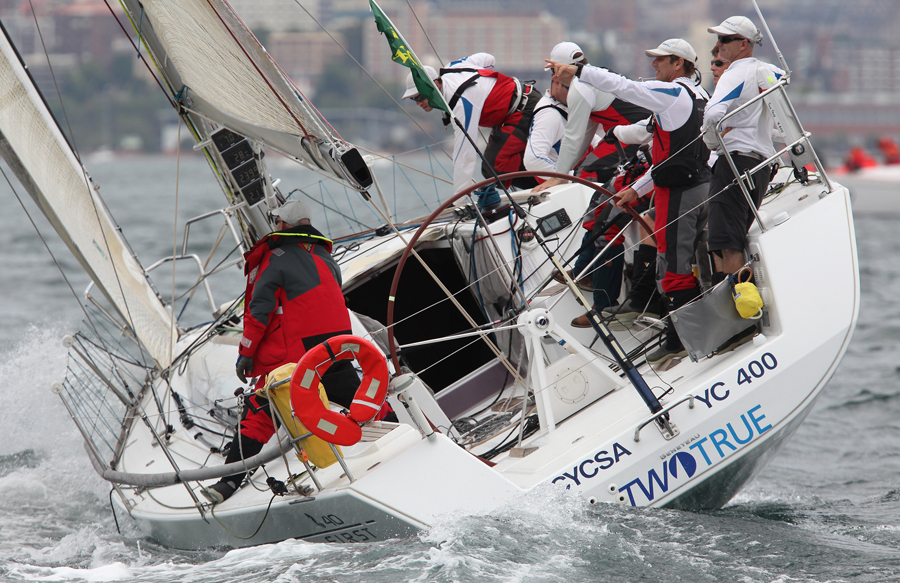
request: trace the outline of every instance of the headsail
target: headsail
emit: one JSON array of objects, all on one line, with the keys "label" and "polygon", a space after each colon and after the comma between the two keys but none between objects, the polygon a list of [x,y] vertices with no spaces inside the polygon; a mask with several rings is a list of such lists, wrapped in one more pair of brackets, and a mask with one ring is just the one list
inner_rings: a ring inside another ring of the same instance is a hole
[{"label": "headsail", "polygon": [[23,65],[4,30],[0,38],[0,153],[107,300],[113,305],[124,322],[128,323],[141,343],[160,366],[168,366],[173,338],[170,313],[156,294],[142,268],[118,231],[116,225],[96,191],[91,187],[86,173],[67,142]]}]

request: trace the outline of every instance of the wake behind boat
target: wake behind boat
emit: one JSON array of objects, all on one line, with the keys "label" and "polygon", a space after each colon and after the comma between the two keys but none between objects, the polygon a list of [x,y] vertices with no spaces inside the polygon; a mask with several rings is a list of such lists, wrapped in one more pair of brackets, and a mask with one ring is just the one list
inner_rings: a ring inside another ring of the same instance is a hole
[{"label": "wake behind boat", "polygon": [[[144,269],[136,260],[77,157],[60,132],[7,36],[3,35],[0,80],[10,96],[0,108],[0,152],[94,281],[85,299],[87,329],[67,338],[71,365],[64,381],[54,386],[81,432],[94,467],[113,486],[116,515],[128,514],[149,536],[167,546],[192,550],[217,545],[246,546],[294,538],[322,542],[363,542],[406,536],[448,513],[487,513],[519,494],[550,484],[568,489],[588,502],[689,509],[717,508],[729,502],[798,427],[842,359],[855,324],[859,302],[859,281],[849,193],[827,177],[788,101],[785,78],[759,97],[772,110],[788,142],[777,155],[792,160],[775,178],[750,233],[747,251],[765,306],[751,343],[723,347],[732,327],[747,327],[735,311],[728,285],[719,285],[674,315],[691,356],[660,372],[648,367],[645,354],[660,339],[661,323],[647,318],[628,332],[568,325],[586,305],[575,284],[556,285],[552,272],[579,248],[580,223],[600,186],[579,180],[534,195],[522,190],[490,212],[470,196],[476,186],[448,199],[431,216],[394,223],[369,192],[379,186],[367,160],[337,134],[280,71],[224,1],[122,1],[187,127],[191,130],[228,199],[226,205],[187,223],[181,253]],[[218,304],[206,280],[234,275],[235,258],[212,268],[186,251],[189,227],[198,220],[217,220],[242,252],[274,228],[269,212],[286,201],[265,165],[264,150],[271,149],[343,182],[384,217],[387,227],[335,242],[350,314],[353,335],[328,348],[338,356],[354,354],[365,376],[357,397],[384,389],[398,422],[368,420],[325,409],[291,408],[329,357],[308,358],[273,375],[265,390],[283,427],[263,452],[226,468],[224,462],[240,413],[233,364],[243,332],[240,299]],[[190,327],[156,291],[148,274],[161,265],[183,260],[199,265],[194,285],[208,301],[214,322]],[[246,483],[224,502],[209,504],[200,490],[238,470],[253,470]],[[366,353],[389,371],[383,375],[364,363]],[[640,237],[634,225],[625,231],[630,245]],[[830,286],[812,286],[827,271]],[[358,437],[337,439],[344,427]],[[812,162],[818,171],[799,172]]]}]

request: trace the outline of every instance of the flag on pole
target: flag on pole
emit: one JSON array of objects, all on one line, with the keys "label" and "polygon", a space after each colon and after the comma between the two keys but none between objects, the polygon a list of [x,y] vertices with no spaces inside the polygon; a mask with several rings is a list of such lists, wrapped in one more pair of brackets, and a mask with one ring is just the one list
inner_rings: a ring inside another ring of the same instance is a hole
[{"label": "flag on pole", "polygon": [[410,69],[419,94],[427,98],[430,106],[452,115],[442,94],[430,77],[425,71],[421,62],[407,43],[374,0],[369,0],[378,30],[385,34],[392,52],[392,60]]}]

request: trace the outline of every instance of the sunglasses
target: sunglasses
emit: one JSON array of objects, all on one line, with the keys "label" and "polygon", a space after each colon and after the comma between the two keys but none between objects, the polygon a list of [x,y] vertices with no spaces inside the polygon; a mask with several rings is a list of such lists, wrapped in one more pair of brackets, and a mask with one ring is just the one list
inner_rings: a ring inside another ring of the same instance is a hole
[{"label": "sunglasses", "polygon": [[711,60],[711,65],[717,67],[721,67],[725,66],[726,62],[722,60],[713,60],[712,62]]},{"label": "sunglasses", "polygon": [[745,40],[741,37],[736,35],[726,36],[718,35],[718,41],[722,44],[728,44],[734,41],[739,40]]},{"label": "sunglasses", "polygon": [[417,103],[419,103],[427,100],[428,98],[420,94],[418,94],[414,96],[413,95],[411,99]]}]

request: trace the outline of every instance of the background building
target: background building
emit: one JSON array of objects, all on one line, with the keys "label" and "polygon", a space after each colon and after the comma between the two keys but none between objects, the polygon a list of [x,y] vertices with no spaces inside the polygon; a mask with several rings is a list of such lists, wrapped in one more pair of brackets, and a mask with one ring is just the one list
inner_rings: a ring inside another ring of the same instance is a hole
[{"label": "background building", "polygon": [[[541,91],[550,84],[542,63],[555,43],[568,39],[580,43],[592,63],[606,66],[633,78],[652,77],[653,71],[643,51],[677,35],[691,42],[700,56],[699,69],[708,76],[709,51],[716,40],[705,29],[737,13],[759,20],[747,0],[385,0],[379,3],[424,62],[436,66],[475,52],[490,52],[496,57],[498,71],[535,81]],[[900,3],[895,0],[758,0],[776,39],[792,70],[791,95],[805,125],[819,143],[839,150],[851,141],[873,141],[880,135],[900,136],[900,41],[894,32],[900,27]],[[229,2],[301,91],[315,102],[329,119],[339,119],[349,125],[341,133],[383,147],[415,147],[430,139],[415,124],[441,139],[439,120],[412,107],[396,108],[407,70],[391,61],[386,41],[375,27],[367,0],[233,0]],[[48,61],[70,106],[67,112],[75,121],[100,108],[106,123],[84,123],[92,145],[115,148],[139,135],[142,149],[159,148],[159,119],[171,119],[170,111],[143,59],[135,58],[133,29],[126,38],[103,0],[0,0],[0,19],[14,39],[40,86],[51,96],[56,92]],[[770,38],[756,52],[763,60],[778,63]],[[147,99],[155,99],[155,113],[146,112]],[[41,28],[41,40],[35,27],[32,5]]]}]

